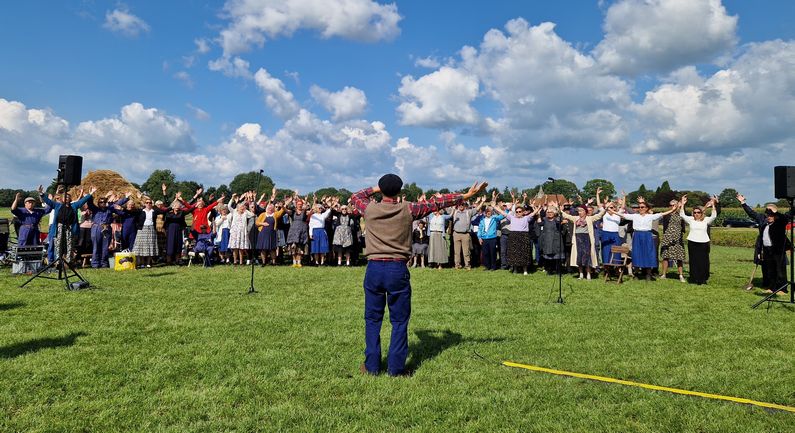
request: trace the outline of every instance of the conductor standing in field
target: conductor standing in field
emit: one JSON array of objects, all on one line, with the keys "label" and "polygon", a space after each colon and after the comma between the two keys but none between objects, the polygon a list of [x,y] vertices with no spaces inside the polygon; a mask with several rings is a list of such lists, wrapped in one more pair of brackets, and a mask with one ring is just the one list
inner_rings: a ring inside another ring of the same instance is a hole
[{"label": "conductor standing in field", "polygon": [[[366,256],[368,260],[363,286],[365,295],[365,360],[361,368],[363,373],[378,374],[381,368],[381,352],[380,331],[386,304],[388,305],[392,331],[387,363],[389,376],[406,375],[405,365],[408,354],[408,324],[411,313],[411,293],[410,276],[407,264],[411,255],[412,221],[420,219],[439,209],[455,206],[469,199],[485,189],[486,183],[475,183],[466,194],[452,194],[436,195],[427,201],[416,203],[396,200],[404,183],[396,174],[386,174],[378,181],[378,186],[364,189],[354,194],[350,202],[366,220]],[[384,198],[379,202],[371,201],[370,196],[380,192]]]}]

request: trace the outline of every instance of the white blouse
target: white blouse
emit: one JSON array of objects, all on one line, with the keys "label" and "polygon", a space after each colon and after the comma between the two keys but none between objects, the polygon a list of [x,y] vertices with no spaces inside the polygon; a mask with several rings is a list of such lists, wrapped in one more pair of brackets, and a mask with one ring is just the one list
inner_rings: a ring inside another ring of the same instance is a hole
[{"label": "white blouse", "polygon": [[710,242],[710,239],[708,235],[708,226],[717,218],[717,213],[713,210],[709,216],[700,221],[696,221],[692,216],[688,216],[684,213],[684,209],[680,207],[679,213],[684,221],[689,224],[690,228],[687,240],[692,242],[705,243]]},{"label": "white blouse", "polygon": [[154,225],[154,209],[142,209],[145,214],[144,226],[150,226]]},{"label": "white blouse", "polygon": [[621,218],[619,215],[611,215],[607,212],[603,217],[602,230],[608,232],[613,232],[618,233],[621,220]]},{"label": "white blouse", "polygon": [[662,213],[650,214],[643,215],[639,214],[630,214],[618,213],[618,215],[625,219],[629,220],[633,222],[633,229],[636,231],[651,231],[653,222],[661,218],[663,215]]},{"label": "white blouse", "polygon": [[310,232],[316,228],[325,228],[325,222],[331,212],[331,208],[321,214],[313,213],[310,218],[309,224],[309,228]]}]

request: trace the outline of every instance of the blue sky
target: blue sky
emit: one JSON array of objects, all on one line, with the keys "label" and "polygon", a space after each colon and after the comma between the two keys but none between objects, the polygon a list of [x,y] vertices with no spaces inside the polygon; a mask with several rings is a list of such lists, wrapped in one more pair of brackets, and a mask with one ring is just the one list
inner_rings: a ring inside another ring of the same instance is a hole
[{"label": "blue sky", "polygon": [[714,193],[733,186],[758,203],[772,199],[772,166],[795,165],[795,43],[790,22],[795,13],[795,3],[787,1],[641,0],[578,2],[375,1],[369,0],[232,0],[225,2],[187,1],[162,2],[34,1],[9,3],[0,17],[0,139],[2,186],[31,188],[52,178],[58,154],[84,154],[84,170],[107,168],[119,171],[131,181],[141,182],[156,168],[170,168],[180,179],[195,180],[209,186],[228,182],[239,172],[262,168],[281,186],[307,191],[330,185],[359,189],[389,170],[425,187],[461,187],[478,177],[498,186],[532,187],[550,176],[569,179],[581,186],[590,178],[606,178],[627,191],[669,180],[675,189],[699,189]]}]

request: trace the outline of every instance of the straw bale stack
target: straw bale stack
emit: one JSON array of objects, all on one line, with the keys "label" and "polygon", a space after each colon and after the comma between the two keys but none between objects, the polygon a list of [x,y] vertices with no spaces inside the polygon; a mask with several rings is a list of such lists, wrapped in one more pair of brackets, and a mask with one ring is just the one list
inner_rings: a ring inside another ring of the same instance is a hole
[{"label": "straw bale stack", "polygon": [[96,170],[94,171],[89,171],[87,175],[83,178],[80,186],[73,187],[70,191],[73,197],[76,197],[82,187],[87,193],[92,186],[98,188],[94,197],[101,197],[110,191],[114,191],[118,196],[122,196],[128,192],[132,193],[130,199],[140,205],[138,195],[142,193],[117,172],[110,170]]}]

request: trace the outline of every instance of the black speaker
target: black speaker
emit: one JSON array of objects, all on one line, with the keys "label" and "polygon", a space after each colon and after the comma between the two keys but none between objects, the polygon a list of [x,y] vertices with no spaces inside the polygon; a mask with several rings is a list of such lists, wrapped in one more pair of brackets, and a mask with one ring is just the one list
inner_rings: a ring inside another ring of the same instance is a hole
[{"label": "black speaker", "polygon": [[81,156],[71,155],[60,155],[59,159],[57,175],[57,182],[59,185],[74,186],[81,184],[82,162],[83,158]]},{"label": "black speaker", "polygon": [[775,197],[779,199],[788,199],[795,198],[795,166],[776,166],[774,169],[774,175]]}]

